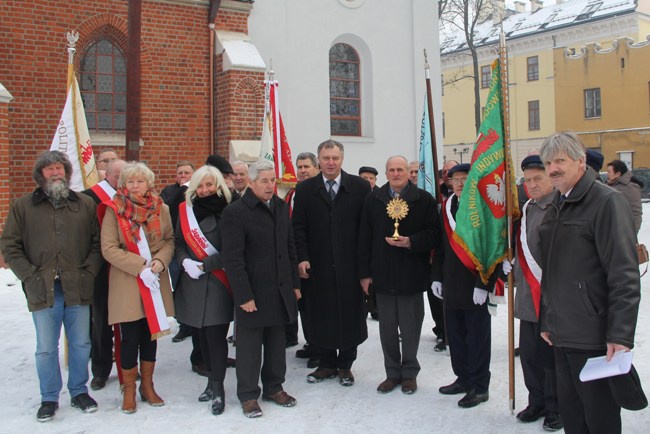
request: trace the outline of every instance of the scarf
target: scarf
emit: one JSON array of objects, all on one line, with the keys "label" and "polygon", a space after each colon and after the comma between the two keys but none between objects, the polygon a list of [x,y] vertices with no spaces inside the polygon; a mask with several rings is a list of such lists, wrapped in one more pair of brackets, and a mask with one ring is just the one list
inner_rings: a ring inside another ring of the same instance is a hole
[{"label": "scarf", "polygon": [[118,216],[125,218],[130,222],[130,227],[128,234],[130,241],[135,242],[139,241],[139,234],[140,226],[142,226],[145,233],[161,238],[162,236],[160,225],[160,216],[162,201],[159,196],[151,191],[147,191],[144,195],[139,195],[131,194],[124,188],[119,188],[114,196],[113,201],[117,207]]},{"label": "scarf", "polygon": [[192,204],[193,211],[198,222],[200,222],[207,217],[214,214],[218,219],[219,218],[223,210],[228,204],[226,198],[215,193],[209,196],[201,198],[197,196],[193,199]]}]

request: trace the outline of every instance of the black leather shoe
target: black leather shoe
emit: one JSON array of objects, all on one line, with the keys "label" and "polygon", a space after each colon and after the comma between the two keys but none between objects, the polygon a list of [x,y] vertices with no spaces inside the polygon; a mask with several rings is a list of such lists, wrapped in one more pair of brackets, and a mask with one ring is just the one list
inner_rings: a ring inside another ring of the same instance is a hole
[{"label": "black leather shoe", "polygon": [[445,342],[443,341],[439,342],[434,346],[434,351],[437,352],[443,352],[447,350],[447,347]]},{"label": "black leather shoe", "polygon": [[318,357],[311,357],[307,362],[307,367],[311,369],[316,368],[319,366],[320,360]]},{"label": "black leather shoe", "polygon": [[458,406],[462,408],[469,408],[474,407],[480,404],[480,403],[488,401],[489,397],[489,392],[478,394],[473,391],[469,391],[458,403]]},{"label": "black leather shoe", "polygon": [[563,428],[563,422],[561,416],[556,412],[548,412],[548,413],[544,420],[543,425],[543,429],[546,431],[557,431]]},{"label": "black leather shoe", "polygon": [[210,376],[204,364],[193,364],[191,370],[201,376],[206,377]]},{"label": "black leather shoe", "polygon": [[296,358],[301,358],[306,359],[310,358],[314,355],[313,354],[308,344],[305,344],[302,349],[297,350],[296,353]]},{"label": "black leather shoe", "polygon": [[40,422],[46,422],[52,420],[58,407],[58,403],[50,401],[43,401],[41,405],[37,412],[37,420]]},{"label": "black leather shoe", "polygon": [[290,348],[298,345],[298,341],[297,340],[293,340],[291,341],[287,341],[286,344],[286,348]]},{"label": "black leather shoe", "polygon": [[529,405],[526,408],[517,414],[516,418],[522,422],[527,423],[533,422],[546,415],[546,411],[544,407],[541,407]]},{"label": "black leather shoe", "polygon": [[173,343],[177,343],[181,342],[189,337],[191,337],[191,332],[188,333],[185,329],[186,328],[181,327],[178,332],[173,338],[172,336],[172,341]]},{"label": "black leather shoe", "polygon": [[458,379],[452,383],[446,386],[443,386],[439,388],[439,393],[446,395],[453,395],[457,394],[466,393],[467,392],[467,388],[460,383]]},{"label": "black leather shoe", "polygon": [[104,388],[105,386],[107,381],[107,377],[94,377],[91,381],[90,386],[92,390],[99,390]]}]

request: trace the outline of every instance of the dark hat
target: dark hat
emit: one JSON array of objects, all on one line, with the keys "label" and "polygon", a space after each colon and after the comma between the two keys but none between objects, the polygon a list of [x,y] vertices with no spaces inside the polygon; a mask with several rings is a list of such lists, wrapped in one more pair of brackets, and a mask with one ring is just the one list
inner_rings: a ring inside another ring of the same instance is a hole
[{"label": "dark hat", "polygon": [[546,168],[545,167],[539,155],[530,155],[523,159],[521,163],[521,169],[524,170],[532,168],[536,168],[544,170]]},{"label": "dark hat", "polygon": [[462,172],[469,173],[470,169],[470,164],[468,163],[462,163],[464,164],[459,164],[455,166],[448,170],[447,175],[449,177],[451,177],[454,173],[458,172]]},{"label": "dark hat", "polygon": [[600,152],[589,149],[586,152],[586,164],[596,171],[597,173],[601,171],[604,161],[604,156]]},{"label": "dark hat", "polygon": [[373,167],[367,166],[363,166],[359,168],[358,173],[360,175],[363,173],[373,173],[376,177],[378,174],[378,170]]},{"label": "dark hat", "polygon": [[228,174],[234,174],[234,171],[230,163],[224,158],[216,154],[212,154],[206,159],[206,164],[217,168],[220,172]]}]

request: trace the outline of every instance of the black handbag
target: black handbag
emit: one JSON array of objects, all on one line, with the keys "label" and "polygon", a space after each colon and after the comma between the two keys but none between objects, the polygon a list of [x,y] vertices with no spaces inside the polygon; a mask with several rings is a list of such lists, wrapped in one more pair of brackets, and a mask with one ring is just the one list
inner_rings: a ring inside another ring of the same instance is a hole
[{"label": "black handbag", "polygon": [[635,411],[645,409],[648,405],[648,401],[643,391],[639,376],[633,364],[630,370],[627,374],[608,377],[610,389],[615,400],[622,408]]}]

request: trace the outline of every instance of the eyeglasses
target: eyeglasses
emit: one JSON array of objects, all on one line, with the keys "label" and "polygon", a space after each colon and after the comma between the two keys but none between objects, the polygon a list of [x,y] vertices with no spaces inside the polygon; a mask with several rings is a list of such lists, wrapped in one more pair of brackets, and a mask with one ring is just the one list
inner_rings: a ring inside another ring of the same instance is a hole
[{"label": "eyeglasses", "polygon": [[116,161],[118,159],[116,158],[106,158],[98,161],[105,163],[108,163],[112,161]]},{"label": "eyeglasses", "polygon": [[466,177],[462,177],[464,178],[452,178],[451,180],[452,184],[457,185],[462,185],[466,183],[468,178]]}]

